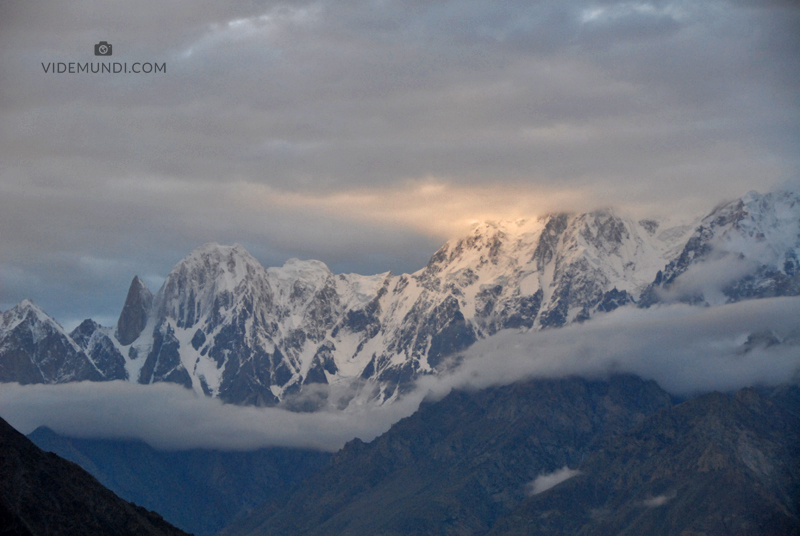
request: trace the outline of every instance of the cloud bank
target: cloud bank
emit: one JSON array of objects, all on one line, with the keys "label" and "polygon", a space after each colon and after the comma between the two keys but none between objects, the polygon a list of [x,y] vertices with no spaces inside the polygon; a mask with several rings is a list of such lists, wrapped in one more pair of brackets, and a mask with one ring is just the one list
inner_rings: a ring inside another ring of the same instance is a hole
[{"label": "cloud bank", "polygon": [[0,415],[21,432],[29,433],[39,426],[47,426],[56,432],[75,437],[141,439],[157,449],[174,450],[205,448],[228,450],[250,450],[266,446],[286,446],[324,450],[336,450],[356,436],[368,441],[387,430],[397,420],[414,412],[420,401],[409,400],[389,407],[364,409],[352,413],[336,412],[298,413],[276,408],[259,408],[228,405],[173,384],[140,385],[121,381],[99,383],[85,382],[56,385],[35,385],[3,384],[0,393]]},{"label": "cloud bank", "polygon": [[[534,378],[555,378],[574,375],[600,379],[614,373],[630,373],[654,380],[673,394],[684,396],[715,390],[728,391],[751,385],[772,385],[800,380],[800,298],[773,298],[707,308],[673,305],[648,309],[622,308],[579,325],[540,332],[503,332],[473,345],[452,372],[419,380],[417,388],[396,404],[379,407],[358,407],[343,411],[298,413],[279,408],[257,408],[226,405],[171,384],[140,385],[123,382],[63,384],[55,386],[0,384],[0,415],[25,434],[43,424],[60,433],[79,437],[138,438],[163,449],[213,448],[227,450],[244,450],[273,445],[335,450],[354,437],[367,441],[386,431],[394,422],[415,412],[422,400],[441,398],[454,389],[477,389]],[[784,343],[767,347],[750,336],[770,329]]]},{"label": "cloud bank", "polygon": [[[602,378],[614,373],[629,373],[658,382],[666,390],[682,397],[715,390],[730,391],[746,386],[771,385],[800,380],[800,297],[755,300],[704,308],[678,304],[642,309],[624,307],[581,324],[539,332],[519,333],[506,331],[478,342],[466,351],[463,363],[451,375],[431,384],[432,395],[447,391],[440,388],[445,385],[480,388],[506,384],[530,377],[551,378],[575,375],[591,378]],[[748,343],[749,336],[772,330],[784,344],[768,347]]]}]

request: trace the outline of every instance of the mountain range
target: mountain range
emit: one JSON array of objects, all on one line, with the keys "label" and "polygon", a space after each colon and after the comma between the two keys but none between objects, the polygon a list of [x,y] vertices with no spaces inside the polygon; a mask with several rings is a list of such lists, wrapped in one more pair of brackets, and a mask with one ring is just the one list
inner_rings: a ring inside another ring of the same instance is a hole
[{"label": "mountain range", "polygon": [[671,300],[707,306],[770,296],[800,295],[800,194],[789,190],[764,194],[752,192],[690,222],[650,219],[634,220],[609,209],[582,214],[559,213],[531,219],[478,224],[467,236],[446,242],[422,269],[412,274],[334,274],[320,261],[290,259],[284,266],[265,268],[240,245],[206,244],[193,251],[175,266],[155,295],[135,276],[115,327],[103,327],[89,318],[69,333],[28,299],[3,314],[0,323],[0,381],[26,384],[121,380],[143,383],[173,382],[231,403],[262,406],[282,404],[293,409],[308,410],[368,402],[385,403],[399,398],[421,375],[436,374],[449,366],[449,357],[503,329],[542,330],[580,322],[622,306],[649,307]]}]

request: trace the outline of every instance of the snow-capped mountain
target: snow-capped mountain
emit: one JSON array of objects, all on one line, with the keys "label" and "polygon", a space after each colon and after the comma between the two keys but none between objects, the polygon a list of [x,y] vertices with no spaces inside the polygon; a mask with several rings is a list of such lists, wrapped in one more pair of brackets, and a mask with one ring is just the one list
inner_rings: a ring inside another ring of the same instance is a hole
[{"label": "snow-capped mountain", "polygon": [[[49,383],[82,379],[125,379],[142,383],[174,382],[232,403],[266,405],[302,400],[301,409],[321,403],[341,405],[369,400],[392,401],[419,375],[435,373],[446,365],[445,358],[502,329],[543,329],[563,326],[627,304],[649,305],[671,299],[709,303],[767,296],[800,294],[798,275],[800,204],[797,193],[781,192],[762,196],[754,193],[718,208],[702,220],[683,224],[652,220],[635,221],[609,210],[576,215],[555,214],[533,219],[478,224],[467,236],[446,242],[422,269],[412,274],[334,275],[322,262],[291,259],[282,267],[265,268],[240,245],[205,244],[177,264],[155,296],[135,277],[116,327],[106,329],[88,319],[69,335],[60,330],[65,361],[91,364],[92,378],[62,373],[29,380]],[[5,315],[0,333],[0,363],[6,363],[21,337],[11,338],[20,305]],[[12,371],[2,381],[14,381]]]},{"label": "snow-capped mountain", "polygon": [[0,382],[18,382],[22,384],[39,383],[61,383],[73,381],[89,380],[98,381],[106,378],[103,374],[59,324],[29,300],[24,300],[13,308],[3,314],[0,320]]},{"label": "snow-capped mountain", "polygon": [[762,195],[752,191],[740,199],[719,206],[702,220],[687,242],[681,253],[669,262],[643,294],[639,305],[648,306],[665,299],[707,304],[726,303],[747,299],[800,294],[800,193],[785,191]]}]

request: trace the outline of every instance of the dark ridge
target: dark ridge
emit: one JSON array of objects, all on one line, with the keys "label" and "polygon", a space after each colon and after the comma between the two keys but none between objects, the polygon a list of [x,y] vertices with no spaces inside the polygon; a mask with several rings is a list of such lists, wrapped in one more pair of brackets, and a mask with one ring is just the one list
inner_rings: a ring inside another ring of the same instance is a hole
[{"label": "dark ridge", "polygon": [[26,535],[71,536],[82,534],[118,536],[185,536],[188,534],[169,524],[158,514],[121,499],[98,482],[95,478],[75,464],[40,449],[5,421],[0,418],[0,524],[3,534]]}]

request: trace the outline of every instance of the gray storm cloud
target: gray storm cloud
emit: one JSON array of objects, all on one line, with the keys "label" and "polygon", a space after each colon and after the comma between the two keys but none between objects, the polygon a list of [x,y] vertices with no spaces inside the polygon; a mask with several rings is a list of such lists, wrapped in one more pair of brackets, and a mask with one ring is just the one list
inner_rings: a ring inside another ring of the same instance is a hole
[{"label": "gray storm cloud", "polygon": [[[386,431],[393,423],[415,411],[423,399],[439,399],[454,389],[476,389],[534,378],[559,378],[573,375],[601,379],[611,374],[630,373],[655,381],[672,393],[683,397],[713,390],[729,391],[748,386],[767,386],[800,380],[800,298],[773,298],[707,308],[673,305],[648,309],[622,308],[579,325],[539,332],[503,332],[472,345],[453,372],[419,380],[416,389],[396,404],[379,407],[362,407],[344,411],[297,413],[278,408],[257,408],[226,405],[171,384],[140,385],[121,382],[52,385],[0,385],[0,415],[26,434],[42,424],[62,433],[82,437],[122,437],[142,439],[155,447],[168,449],[209,448],[243,450],[270,445],[293,446],[335,450],[354,437],[367,441]],[[749,336],[770,329],[784,344],[767,347],[747,343]]]}]

